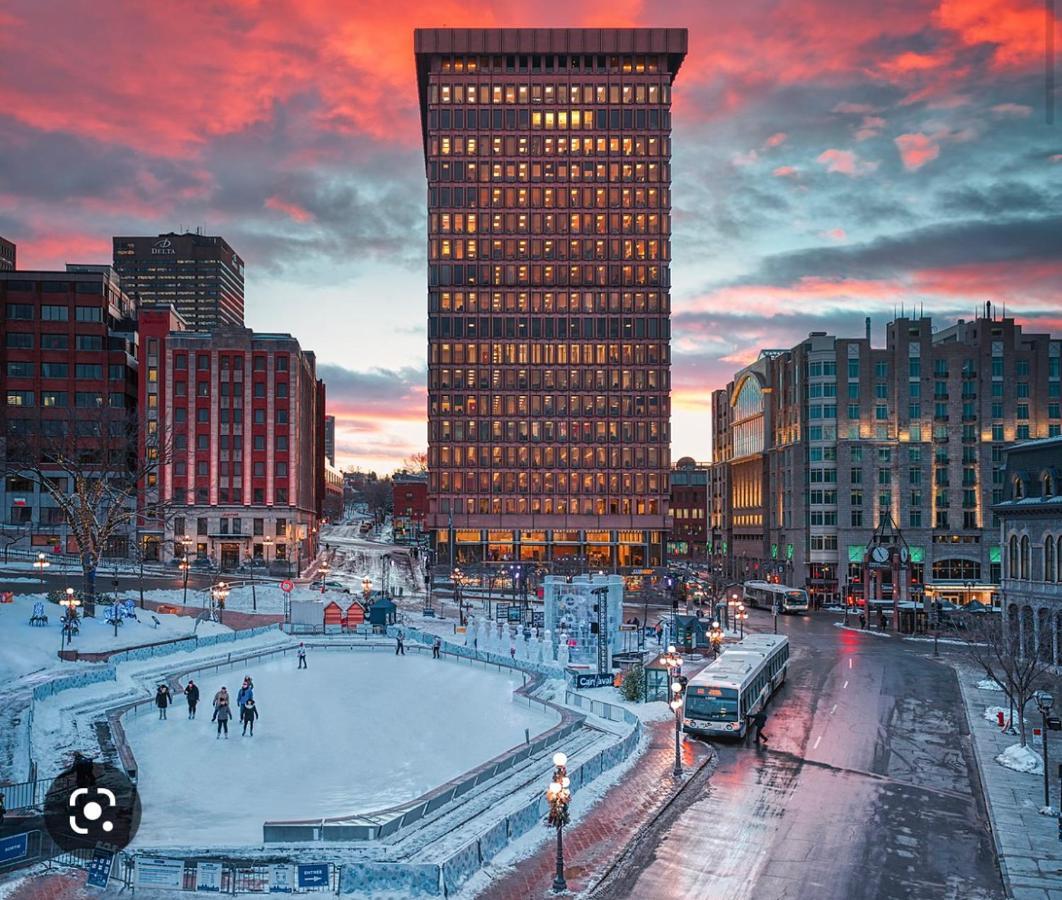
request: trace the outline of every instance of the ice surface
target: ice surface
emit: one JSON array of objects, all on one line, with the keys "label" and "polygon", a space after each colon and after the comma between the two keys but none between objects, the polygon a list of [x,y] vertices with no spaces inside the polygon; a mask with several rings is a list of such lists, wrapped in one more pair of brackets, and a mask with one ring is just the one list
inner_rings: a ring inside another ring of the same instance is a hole
[{"label": "ice surface", "polygon": [[990,679],[983,679],[976,684],[977,688],[981,690],[999,692],[1004,692],[1004,688],[994,680]]},{"label": "ice surface", "polygon": [[[126,721],[127,734],[139,766],[139,784],[144,810],[136,845],[146,847],[261,844],[263,821],[342,816],[381,809],[413,798],[522,742],[527,727],[533,737],[555,724],[554,716],[511,700],[513,690],[523,684],[520,676],[412,654],[398,658],[391,652],[309,650],[307,670],[297,671],[295,655],[197,679],[203,696],[196,721],[188,721],[183,703],[171,708],[168,721],[159,722],[152,709]],[[245,673],[253,677],[259,714],[254,737],[241,737],[238,721],[229,722],[229,741],[215,739],[216,726],[211,723],[211,698],[223,684],[234,698]]]}]

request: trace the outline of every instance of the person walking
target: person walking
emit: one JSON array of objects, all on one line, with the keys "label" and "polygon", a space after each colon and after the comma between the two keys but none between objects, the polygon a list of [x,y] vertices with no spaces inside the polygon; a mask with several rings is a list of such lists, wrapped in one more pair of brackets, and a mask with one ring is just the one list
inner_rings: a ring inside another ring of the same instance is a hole
[{"label": "person walking", "polygon": [[243,730],[241,735],[246,736],[248,732],[248,727],[250,730],[250,734],[253,738],[254,722],[258,717],[258,709],[252,697],[246,703],[241,709],[240,716]]},{"label": "person walking", "polygon": [[404,633],[399,629],[396,636],[396,655],[405,655],[404,640]]},{"label": "person walking", "polygon": [[298,657],[298,669],[307,669],[306,649],[304,643],[300,642],[297,655]]},{"label": "person walking", "polygon": [[167,717],[166,712],[171,700],[169,689],[165,684],[159,684],[155,697],[155,703],[159,711],[159,720],[165,720]]},{"label": "person walking", "polygon": [[886,629],[886,618],[883,610],[879,608],[878,613],[878,619],[879,631],[884,632]]},{"label": "person walking", "polygon": [[758,746],[761,742],[766,745],[768,743],[768,739],[763,730],[767,720],[766,712],[761,708],[752,718],[752,724],[756,730],[755,737],[755,744]]},{"label": "person walking", "polygon": [[865,610],[861,609],[859,613],[859,617],[860,627],[861,630],[866,630],[867,626],[867,616]]},{"label": "person walking", "polygon": [[436,636],[433,642],[432,649],[433,659],[440,659],[441,643],[441,637]]},{"label": "person walking", "polygon": [[199,689],[193,680],[189,679],[184,691],[188,708],[188,719],[195,719],[196,709],[199,699],[200,694]]}]

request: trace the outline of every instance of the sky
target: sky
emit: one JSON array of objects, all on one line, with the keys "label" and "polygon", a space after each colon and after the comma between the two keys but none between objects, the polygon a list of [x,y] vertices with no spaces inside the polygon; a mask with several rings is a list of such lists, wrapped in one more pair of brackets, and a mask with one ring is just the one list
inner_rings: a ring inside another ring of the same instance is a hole
[{"label": "sky", "polygon": [[869,315],[877,345],[898,309],[922,309],[942,326],[991,300],[1034,330],[1062,333],[1062,114],[1062,97],[1046,92],[1047,29],[1053,27],[1056,70],[1062,30],[1039,0],[831,0],[711,2],[704,0],[545,0],[497,3],[254,0],[147,3],[124,0],[0,0],[0,234],[18,243],[19,268],[61,268],[65,262],[109,262],[112,235],[202,228],[226,237],[246,261],[246,322],[257,330],[290,332],[315,353],[337,424],[337,462],[387,473],[426,447],[426,191],[412,46],[414,27],[688,27],[690,48],[673,93],[673,457],[709,458],[709,396],[763,348],[791,347],[813,330],[859,336]]}]

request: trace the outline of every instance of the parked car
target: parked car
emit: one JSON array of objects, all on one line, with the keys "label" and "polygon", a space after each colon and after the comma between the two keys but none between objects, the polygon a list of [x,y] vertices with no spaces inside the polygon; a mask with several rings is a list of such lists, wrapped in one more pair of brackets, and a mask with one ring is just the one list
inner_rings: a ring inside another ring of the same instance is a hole
[{"label": "parked car", "polygon": [[327,590],[334,590],[345,593],[350,593],[350,589],[347,585],[337,581],[331,580],[327,580],[323,582],[319,581],[314,584],[315,588],[319,589],[323,588]]},{"label": "parked car", "polygon": [[190,568],[193,570],[212,572],[216,571],[216,567],[212,561],[207,557],[197,557],[191,561]]}]

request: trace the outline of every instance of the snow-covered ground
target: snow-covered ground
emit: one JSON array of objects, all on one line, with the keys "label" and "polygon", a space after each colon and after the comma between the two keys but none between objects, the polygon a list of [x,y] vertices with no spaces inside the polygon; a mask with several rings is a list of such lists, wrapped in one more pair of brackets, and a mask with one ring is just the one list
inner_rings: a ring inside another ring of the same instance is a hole
[{"label": "snow-covered ground", "polygon": [[[142,847],[164,847],[185,844],[260,844],[263,821],[338,816],[376,810],[407,801],[524,741],[525,728],[534,736],[555,724],[554,716],[512,701],[512,691],[523,683],[521,677],[415,655],[397,657],[389,650],[382,652],[311,651],[308,670],[298,672],[294,655],[201,679],[203,701],[196,721],[188,721],[182,704],[171,709],[168,721],[158,722],[153,709],[126,721],[127,735],[139,766],[139,786],[145,810],[135,844]],[[241,737],[239,724],[231,722],[229,740],[217,740],[209,701],[223,684],[234,698],[245,673],[253,677],[259,714],[254,737]]]},{"label": "snow-covered ground", "polygon": [[1013,744],[996,757],[996,762],[1005,767],[1020,772],[1038,775],[1043,775],[1043,762],[1042,757],[1028,746],[1023,747],[1019,744]]},{"label": "snow-covered ground", "polygon": [[976,687],[981,690],[999,692],[1004,692],[1003,688],[999,683],[992,679],[983,679],[976,683]]},{"label": "snow-covered ground", "polygon": [[[60,648],[63,607],[47,602],[44,594],[17,594],[13,603],[0,605],[0,680],[7,682],[24,674],[47,667],[61,665],[57,655]],[[98,607],[98,616],[94,618],[81,618],[80,633],[74,637],[68,648],[88,652],[115,650],[191,635],[197,626],[193,617],[155,614],[148,610],[137,610],[139,621],[125,618],[115,638],[113,627],[104,620],[103,607]],[[49,621],[45,626],[30,626],[29,621],[35,602],[42,602]],[[197,634],[205,634],[231,630],[212,622],[199,622]],[[153,614],[160,624],[155,628]]]},{"label": "snow-covered ground", "polygon": [[[1006,707],[996,706],[990,706],[985,709],[984,715],[984,719],[998,725],[998,714],[1002,713],[1004,717],[1004,721],[1006,724],[1012,712]],[[1017,724],[1017,720],[1015,720],[1015,725]]]}]

